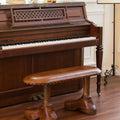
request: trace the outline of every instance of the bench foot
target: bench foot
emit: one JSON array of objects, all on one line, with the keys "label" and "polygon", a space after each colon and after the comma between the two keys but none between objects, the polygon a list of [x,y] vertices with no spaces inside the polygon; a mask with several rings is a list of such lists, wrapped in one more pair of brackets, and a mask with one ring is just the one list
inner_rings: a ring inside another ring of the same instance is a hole
[{"label": "bench foot", "polygon": [[38,108],[29,108],[31,109],[26,109],[24,112],[25,119],[30,120],[39,120],[40,118],[40,109]]},{"label": "bench foot", "polygon": [[79,108],[80,111],[84,113],[89,114],[91,115],[96,114],[96,107],[93,102],[91,97],[87,98],[81,98],[79,102],[80,107]]},{"label": "bench foot", "polygon": [[86,77],[84,78],[83,79],[83,95],[80,99],[76,100],[66,101],[64,105],[66,106],[64,107],[68,110],[75,111],[73,110],[78,110],[84,113],[89,114],[91,115],[96,114],[96,108],[93,102],[91,97],[89,97],[90,95],[90,77]]},{"label": "bench foot", "polygon": [[56,114],[50,107],[42,106],[40,110],[40,120],[57,120],[58,119]]},{"label": "bench foot", "polygon": [[24,115],[25,113],[25,118],[28,120],[57,120],[58,119],[56,114],[51,108],[47,106],[48,107],[44,106],[39,107],[41,108],[34,108],[25,110]]},{"label": "bench foot", "polygon": [[28,120],[57,120],[58,119],[56,113],[51,109],[50,100],[50,86],[48,84],[44,84],[44,104],[38,108],[34,108],[25,110],[25,118]]},{"label": "bench foot", "polygon": [[86,114],[90,114],[91,115],[96,114],[96,107],[93,102],[91,98],[92,97],[86,98],[83,97],[78,100],[76,100],[66,101],[64,105],[65,107],[65,109],[72,111],[80,110],[78,111],[82,112]]}]

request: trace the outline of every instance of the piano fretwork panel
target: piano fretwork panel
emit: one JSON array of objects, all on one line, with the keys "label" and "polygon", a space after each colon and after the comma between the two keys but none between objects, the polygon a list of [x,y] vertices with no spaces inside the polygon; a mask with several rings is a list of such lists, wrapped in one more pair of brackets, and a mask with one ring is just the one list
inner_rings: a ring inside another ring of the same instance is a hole
[{"label": "piano fretwork panel", "polygon": [[57,24],[62,24],[69,23],[68,18],[67,20],[67,15],[65,10],[67,9],[63,8],[32,8],[34,9],[26,8],[11,8],[11,13],[12,17],[11,15],[12,21],[12,27],[20,27],[24,26],[22,27],[29,26],[42,25]]},{"label": "piano fretwork panel", "polygon": [[[22,5],[9,5],[5,6],[1,5],[0,8],[0,107],[21,102],[26,101],[34,94],[40,94],[42,89],[40,88],[29,86],[25,86],[23,82],[23,78],[27,75],[32,73],[69,67],[80,65],[84,65],[84,47],[97,46],[97,61],[96,65],[101,69],[102,57],[102,28],[95,26],[92,22],[88,21],[86,12],[85,7],[85,3],[81,2],[76,3],[56,3],[52,4]],[[52,87],[52,95],[57,95],[79,90],[82,86],[82,83],[80,79],[76,80],[71,80],[65,83]],[[98,86],[98,92],[100,87],[99,81],[100,83],[100,75],[98,78]]]}]

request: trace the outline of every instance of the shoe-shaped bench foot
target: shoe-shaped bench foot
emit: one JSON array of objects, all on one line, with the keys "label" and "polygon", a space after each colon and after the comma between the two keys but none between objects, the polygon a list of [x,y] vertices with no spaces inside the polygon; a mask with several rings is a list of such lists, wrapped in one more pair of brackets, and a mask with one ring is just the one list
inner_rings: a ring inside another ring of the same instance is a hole
[{"label": "shoe-shaped bench foot", "polygon": [[58,119],[56,113],[51,109],[50,98],[50,86],[48,84],[44,84],[44,101],[43,105],[42,105],[38,108],[34,108],[25,110],[24,114],[26,119],[29,120],[57,120]]},{"label": "shoe-shaped bench foot", "polygon": [[24,112],[24,116],[26,120],[40,120],[40,109],[38,108],[28,108],[30,109],[26,109]]},{"label": "shoe-shaped bench foot", "polygon": [[90,77],[86,77],[82,80],[84,81],[83,84],[84,82],[83,87],[83,95],[80,99],[76,100],[70,100],[65,102],[64,105],[65,109],[72,111],[79,110],[81,112],[85,113],[86,114],[90,114],[91,115],[96,114],[96,107],[93,102],[91,97],[89,97],[90,95]]},{"label": "shoe-shaped bench foot", "polygon": [[83,98],[83,96],[79,101],[79,110],[84,113],[87,114],[93,115],[96,114],[96,107],[93,102],[91,98],[92,97],[87,98]]},{"label": "shoe-shaped bench foot", "polygon": [[40,110],[40,120],[58,120],[58,118],[56,114],[51,108],[47,106],[46,108],[46,106],[42,106]]},{"label": "shoe-shaped bench foot", "polygon": [[42,106],[39,108],[26,109],[24,113],[26,119],[29,120],[57,120],[58,119],[56,114],[50,107]]},{"label": "shoe-shaped bench foot", "polygon": [[80,110],[78,111],[82,112],[86,114],[90,114],[91,115],[96,114],[96,107],[93,102],[90,96],[90,98],[82,98],[84,97],[80,98],[79,100],[73,100],[69,101],[71,100],[65,102],[64,105],[65,109],[72,111]]}]

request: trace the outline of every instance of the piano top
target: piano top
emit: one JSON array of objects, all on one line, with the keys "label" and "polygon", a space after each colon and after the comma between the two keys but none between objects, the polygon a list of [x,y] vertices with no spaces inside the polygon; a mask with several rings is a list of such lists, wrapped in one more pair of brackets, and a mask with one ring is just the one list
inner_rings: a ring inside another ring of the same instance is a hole
[{"label": "piano top", "polygon": [[6,10],[11,8],[12,7],[16,8],[21,7],[21,8],[25,7],[29,8],[28,7],[30,8],[37,7],[67,7],[65,6],[71,7],[72,6],[76,7],[81,6],[85,6],[85,3],[83,2],[65,2],[63,3],[50,3],[36,4],[22,4],[8,5],[0,5],[0,10]]}]

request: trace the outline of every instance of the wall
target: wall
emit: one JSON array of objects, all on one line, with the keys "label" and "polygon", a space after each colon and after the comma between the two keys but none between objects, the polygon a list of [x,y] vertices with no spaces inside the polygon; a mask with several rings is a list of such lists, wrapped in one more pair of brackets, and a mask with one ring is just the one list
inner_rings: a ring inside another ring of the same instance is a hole
[{"label": "wall", "polygon": [[103,46],[104,50],[103,59],[103,72],[105,72],[105,70],[110,70],[111,68],[112,63],[113,65],[113,46],[112,48],[113,44],[113,33],[112,35],[113,31],[113,5],[108,4],[110,5],[105,4],[104,7],[104,23],[103,27],[104,25],[103,36]]},{"label": "wall", "polygon": [[115,38],[116,43],[116,47],[115,51],[116,53],[116,75],[120,75],[120,4],[116,4],[116,22],[115,20],[116,24],[116,40]]}]

